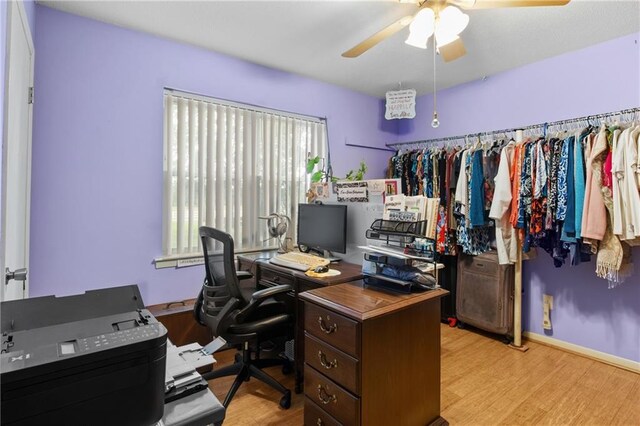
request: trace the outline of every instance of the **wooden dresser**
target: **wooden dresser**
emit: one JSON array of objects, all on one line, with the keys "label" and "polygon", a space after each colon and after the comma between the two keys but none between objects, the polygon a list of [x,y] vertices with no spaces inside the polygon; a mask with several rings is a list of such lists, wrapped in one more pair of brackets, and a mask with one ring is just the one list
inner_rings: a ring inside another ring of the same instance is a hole
[{"label": "wooden dresser", "polygon": [[304,425],[405,425],[448,424],[440,416],[440,298],[448,293],[441,289],[422,293],[406,294],[389,293],[364,287],[361,281],[316,289],[299,294],[299,298],[304,300],[305,370],[304,390],[305,394]]}]

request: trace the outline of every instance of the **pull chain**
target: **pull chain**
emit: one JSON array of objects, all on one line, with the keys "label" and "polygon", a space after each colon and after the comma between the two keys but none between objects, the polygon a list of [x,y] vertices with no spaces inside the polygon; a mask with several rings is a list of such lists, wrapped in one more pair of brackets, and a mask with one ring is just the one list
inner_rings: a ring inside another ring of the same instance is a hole
[{"label": "pull chain", "polygon": [[432,127],[435,128],[439,127],[440,123],[438,118],[437,107],[437,99],[436,76],[436,41],[434,35],[433,40],[433,99],[434,103],[433,108],[433,118],[431,124]]}]

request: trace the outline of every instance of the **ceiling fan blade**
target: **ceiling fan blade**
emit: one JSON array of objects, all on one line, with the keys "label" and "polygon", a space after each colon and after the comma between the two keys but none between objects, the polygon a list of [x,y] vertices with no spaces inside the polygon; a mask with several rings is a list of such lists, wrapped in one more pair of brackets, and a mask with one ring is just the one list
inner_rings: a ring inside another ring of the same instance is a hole
[{"label": "ceiling fan blade", "polygon": [[450,62],[459,58],[463,56],[467,53],[463,42],[461,38],[458,38],[453,41],[443,46],[439,46],[438,49],[440,55],[445,62]]},{"label": "ceiling fan blade", "polygon": [[413,15],[408,15],[388,26],[342,54],[343,57],[350,58],[358,57],[359,56],[380,42],[396,33],[411,23],[413,19]]},{"label": "ceiling fan blade", "polygon": [[449,0],[449,2],[464,9],[487,9],[496,8],[519,7],[530,7],[553,6],[562,6],[567,4],[572,0],[474,0]]}]

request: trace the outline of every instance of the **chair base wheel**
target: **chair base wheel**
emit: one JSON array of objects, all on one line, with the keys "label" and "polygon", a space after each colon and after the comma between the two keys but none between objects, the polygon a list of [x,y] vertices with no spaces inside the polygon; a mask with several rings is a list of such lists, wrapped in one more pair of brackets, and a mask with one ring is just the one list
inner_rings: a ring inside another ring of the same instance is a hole
[{"label": "chair base wheel", "polygon": [[289,409],[291,405],[291,393],[288,389],[281,399],[279,403],[280,407],[282,407],[284,409]]}]

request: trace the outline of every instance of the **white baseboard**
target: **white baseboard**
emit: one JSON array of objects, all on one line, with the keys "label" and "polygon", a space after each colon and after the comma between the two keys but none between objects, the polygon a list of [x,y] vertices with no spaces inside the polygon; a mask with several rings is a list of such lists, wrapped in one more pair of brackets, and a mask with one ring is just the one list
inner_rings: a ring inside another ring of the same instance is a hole
[{"label": "white baseboard", "polygon": [[635,361],[613,355],[602,352],[567,342],[543,335],[526,331],[522,333],[525,339],[579,355],[617,367],[636,373],[640,374],[640,362]]}]

